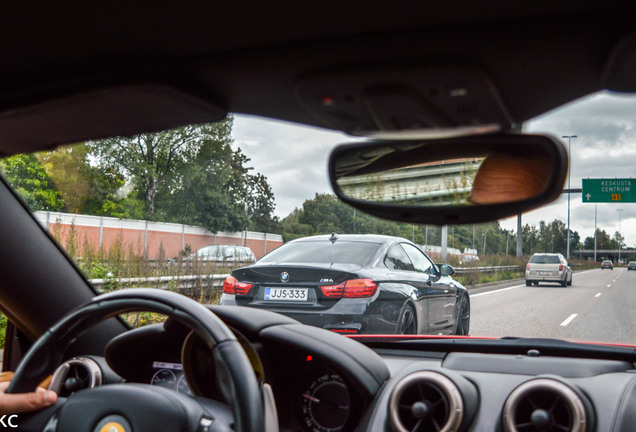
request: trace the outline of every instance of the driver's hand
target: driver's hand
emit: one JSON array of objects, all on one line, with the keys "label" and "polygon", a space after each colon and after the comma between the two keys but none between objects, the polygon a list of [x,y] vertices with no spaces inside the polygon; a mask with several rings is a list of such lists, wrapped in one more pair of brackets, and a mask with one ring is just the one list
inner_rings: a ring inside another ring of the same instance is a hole
[{"label": "driver's hand", "polygon": [[5,393],[9,385],[10,381],[0,382],[0,415],[9,414],[14,414],[41,409],[55,403],[57,399],[57,394],[53,391],[38,387],[34,393],[10,394]]}]

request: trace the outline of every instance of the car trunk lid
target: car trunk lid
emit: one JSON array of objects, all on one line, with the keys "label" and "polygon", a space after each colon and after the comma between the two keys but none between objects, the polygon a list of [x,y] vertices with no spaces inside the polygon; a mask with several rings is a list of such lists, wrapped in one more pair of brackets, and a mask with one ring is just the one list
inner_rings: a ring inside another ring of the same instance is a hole
[{"label": "car trunk lid", "polygon": [[253,284],[251,288],[245,295],[236,295],[236,304],[257,307],[270,307],[274,305],[278,308],[298,308],[319,309],[331,307],[340,298],[327,296],[323,291],[323,287],[340,285],[346,281],[358,278],[357,272],[362,267],[354,264],[301,264],[287,264],[283,265],[257,265],[236,270],[232,274],[237,280]]}]

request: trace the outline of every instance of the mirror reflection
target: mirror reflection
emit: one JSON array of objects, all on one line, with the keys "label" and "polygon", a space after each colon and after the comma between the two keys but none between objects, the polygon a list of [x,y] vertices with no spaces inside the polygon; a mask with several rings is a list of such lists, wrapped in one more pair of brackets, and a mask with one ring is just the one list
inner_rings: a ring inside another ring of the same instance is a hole
[{"label": "mirror reflection", "polygon": [[536,148],[502,148],[492,147],[472,148],[464,146],[458,148],[434,146],[429,143],[412,144],[394,144],[382,146],[361,147],[342,154],[335,162],[336,185],[345,196],[359,200],[379,203],[416,206],[438,206],[505,203],[525,200],[538,196],[546,188],[551,167],[551,159],[546,152]]}]

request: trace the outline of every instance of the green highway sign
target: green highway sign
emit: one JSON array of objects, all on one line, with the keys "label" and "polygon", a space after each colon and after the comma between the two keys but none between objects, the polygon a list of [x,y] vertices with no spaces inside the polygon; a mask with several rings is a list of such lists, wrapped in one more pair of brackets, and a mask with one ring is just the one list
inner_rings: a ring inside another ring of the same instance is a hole
[{"label": "green highway sign", "polygon": [[616,178],[612,179],[582,179],[582,201],[585,203],[609,203],[614,202],[619,203],[631,203],[636,202],[636,179],[627,178],[619,179]]}]

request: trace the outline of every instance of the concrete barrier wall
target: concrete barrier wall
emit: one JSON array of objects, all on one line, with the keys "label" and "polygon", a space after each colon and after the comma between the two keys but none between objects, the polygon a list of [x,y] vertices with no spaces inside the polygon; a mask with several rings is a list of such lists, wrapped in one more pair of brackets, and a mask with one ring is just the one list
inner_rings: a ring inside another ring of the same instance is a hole
[{"label": "concrete barrier wall", "polygon": [[213,233],[202,227],[169,223],[155,222],[63,213],[38,211],[34,215],[43,227],[60,239],[62,245],[66,246],[73,225],[77,244],[81,248],[85,241],[96,250],[101,247],[106,252],[119,241],[127,252],[131,247],[135,253],[153,259],[160,258],[160,250],[163,248],[165,258],[175,258],[188,244],[193,252],[205,246],[214,244],[225,245],[245,245],[251,248],[257,259],[284,243],[281,235],[256,232],[221,232]]}]

